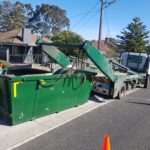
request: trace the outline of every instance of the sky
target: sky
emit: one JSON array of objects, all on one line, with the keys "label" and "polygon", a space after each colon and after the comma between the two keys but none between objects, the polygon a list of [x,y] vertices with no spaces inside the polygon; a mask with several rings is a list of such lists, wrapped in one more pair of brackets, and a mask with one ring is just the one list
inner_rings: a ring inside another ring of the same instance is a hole
[{"label": "sky", "polygon": [[[98,39],[100,14],[100,4],[101,4],[100,0],[33,0],[19,0],[23,3],[31,3],[33,7],[42,3],[46,3],[59,6],[61,8],[66,10],[68,18],[70,19],[70,30],[76,32],[81,35],[84,39],[89,40],[96,40]],[[146,25],[148,30],[150,30],[150,0],[117,0],[117,2],[113,4],[106,8],[105,9],[103,20],[103,27],[102,38],[109,37],[116,37],[116,35],[119,35],[123,28],[124,28],[131,22],[134,17],[140,17],[142,22]],[[86,16],[87,12],[93,7],[92,11],[87,15]],[[104,0],[108,2],[113,1],[111,0]],[[14,2],[17,0],[11,0]]]}]

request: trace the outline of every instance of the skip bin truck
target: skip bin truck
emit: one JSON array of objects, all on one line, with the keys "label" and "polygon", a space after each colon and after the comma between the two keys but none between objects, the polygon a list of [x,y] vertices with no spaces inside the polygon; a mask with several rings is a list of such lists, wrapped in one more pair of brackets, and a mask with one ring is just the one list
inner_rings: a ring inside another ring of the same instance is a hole
[{"label": "skip bin truck", "polygon": [[[99,58],[95,59],[94,58],[95,63],[100,70],[102,72],[100,72],[96,75],[94,84],[93,89],[93,91],[103,94],[107,95],[113,98],[118,98],[118,99],[122,98],[125,94],[126,90],[129,90],[133,88],[138,86],[142,86],[145,88],[147,88],[150,71],[149,64],[149,58],[148,54],[134,53],[122,53],[121,58],[121,64],[115,62],[111,60],[108,60],[99,50]],[[94,55],[98,57],[98,51],[96,55],[96,48],[92,48],[95,49],[95,53]]]}]

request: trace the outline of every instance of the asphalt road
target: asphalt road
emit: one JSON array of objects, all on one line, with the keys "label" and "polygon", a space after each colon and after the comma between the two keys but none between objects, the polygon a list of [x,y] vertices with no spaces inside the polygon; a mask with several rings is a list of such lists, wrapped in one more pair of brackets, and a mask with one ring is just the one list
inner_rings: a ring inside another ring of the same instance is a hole
[{"label": "asphalt road", "polygon": [[110,137],[111,145],[111,150],[150,150],[150,87],[147,89],[141,89],[127,96],[123,99],[119,100],[115,100],[115,101],[88,113],[72,121],[49,132],[21,146],[15,149],[18,150],[101,150],[103,138],[107,133]]}]

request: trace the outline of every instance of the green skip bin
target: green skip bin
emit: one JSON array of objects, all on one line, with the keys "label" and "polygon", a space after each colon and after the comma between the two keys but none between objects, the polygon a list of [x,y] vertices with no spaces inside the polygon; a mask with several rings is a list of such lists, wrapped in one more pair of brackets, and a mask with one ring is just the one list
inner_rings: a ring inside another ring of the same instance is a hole
[{"label": "green skip bin", "polygon": [[[64,70],[56,71],[56,73],[52,73],[42,70],[35,69],[31,68],[21,68],[19,69],[8,69],[6,74],[0,74],[0,118],[12,125],[15,125],[26,121],[33,120],[37,118],[67,109],[76,106],[80,105],[88,101],[89,96],[92,88],[92,83],[95,73],[84,71],[85,70],[80,71],[76,69],[71,73],[65,68]],[[67,60],[67,63],[69,64]]]},{"label": "green skip bin", "polygon": [[14,77],[8,76],[0,76],[0,118],[2,118],[8,122],[13,125],[38,118],[49,114],[57,112],[76,106],[80,105],[87,102],[92,86],[92,78],[91,74],[83,73],[76,74],[69,74],[47,75],[40,75],[12,76]]}]

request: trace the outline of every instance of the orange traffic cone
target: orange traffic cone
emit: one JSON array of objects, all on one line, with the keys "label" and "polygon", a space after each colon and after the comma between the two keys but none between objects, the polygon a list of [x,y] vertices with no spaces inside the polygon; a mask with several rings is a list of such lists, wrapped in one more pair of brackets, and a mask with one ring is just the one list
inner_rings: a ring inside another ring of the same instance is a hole
[{"label": "orange traffic cone", "polygon": [[111,150],[110,143],[110,137],[107,135],[105,135],[103,143],[102,150]]}]

